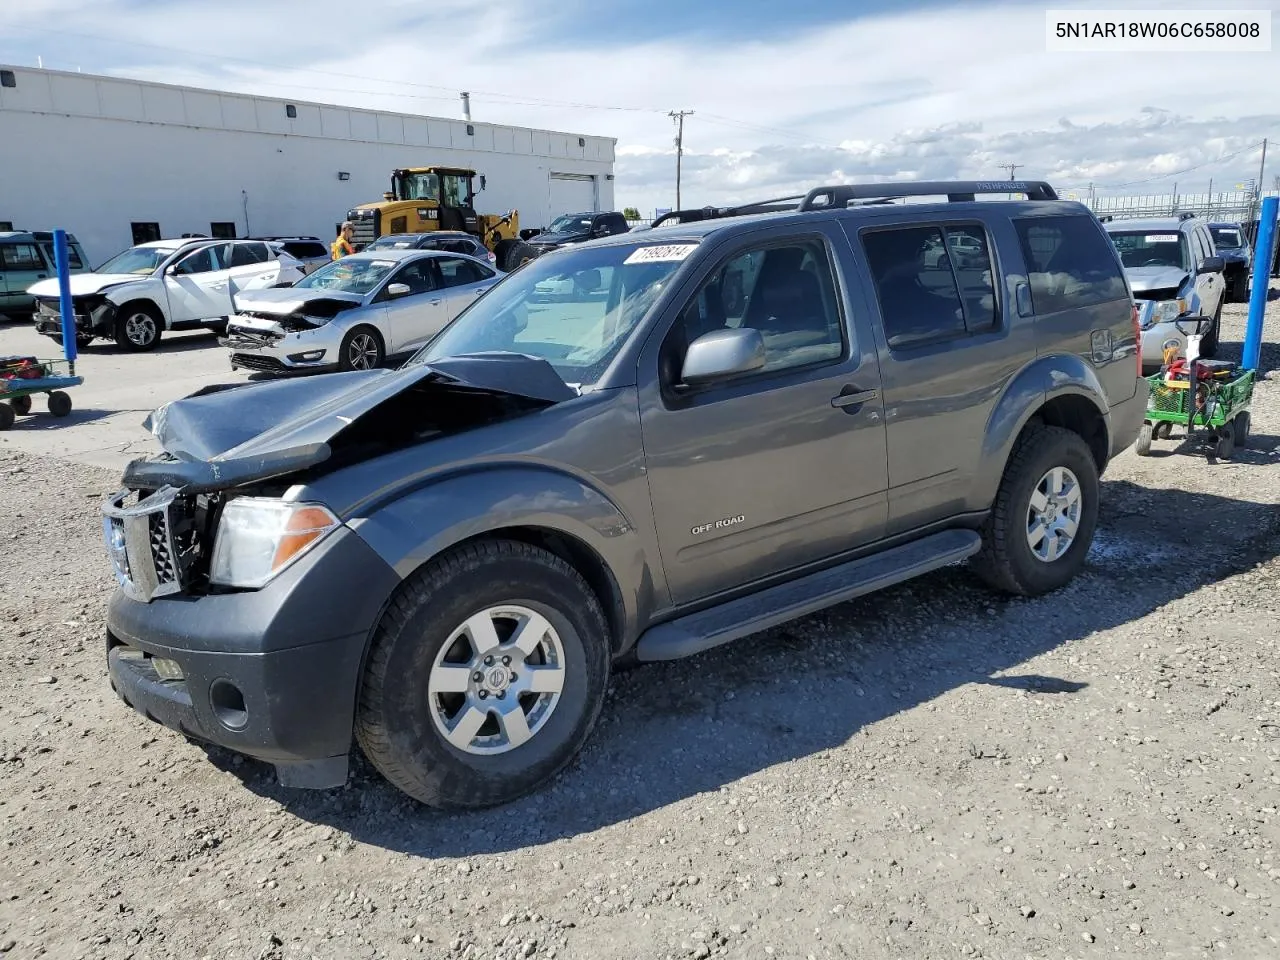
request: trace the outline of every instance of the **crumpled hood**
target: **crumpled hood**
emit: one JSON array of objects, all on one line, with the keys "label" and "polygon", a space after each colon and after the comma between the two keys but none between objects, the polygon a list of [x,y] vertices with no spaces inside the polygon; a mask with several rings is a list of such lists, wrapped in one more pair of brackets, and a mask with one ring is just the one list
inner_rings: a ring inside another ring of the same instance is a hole
[{"label": "crumpled hood", "polygon": [[284,287],[242,291],[236,294],[234,299],[237,310],[274,315],[286,315],[304,307],[307,303],[321,300],[330,301],[343,301],[358,305],[363,303],[364,297],[358,293],[311,288]]},{"label": "crumpled hood", "polygon": [[1125,272],[1135,296],[1150,290],[1179,289],[1189,277],[1187,271],[1177,267],[1151,266],[1153,267],[1134,267],[1126,268]]},{"label": "crumpled hood", "polygon": [[157,408],[142,424],[178,462],[134,460],[126,467],[125,482],[148,486],[166,483],[195,492],[219,489],[281,475],[321,463],[329,457],[334,438],[364,416],[377,416],[376,408],[402,392],[435,381],[453,391],[451,402],[465,402],[466,392],[489,396],[503,394],[532,401],[534,407],[548,406],[578,396],[544,359],[511,353],[493,353],[446,358],[429,364],[412,364],[393,370],[351,371],[314,377],[215,385]]},{"label": "crumpled hood", "polygon": [[[76,296],[97,293],[108,287],[125,283],[131,283],[149,279],[151,275],[127,274],[105,274],[82,272],[69,274],[69,285],[71,296]],[[60,297],[58,281],[56,277],[39,281],[28,288],[28,294],[37,297]]]}]

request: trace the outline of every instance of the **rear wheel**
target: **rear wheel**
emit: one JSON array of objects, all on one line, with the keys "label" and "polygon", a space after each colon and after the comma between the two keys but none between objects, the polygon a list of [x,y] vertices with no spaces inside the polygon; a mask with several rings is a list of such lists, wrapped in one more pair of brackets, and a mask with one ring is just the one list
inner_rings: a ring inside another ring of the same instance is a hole
[{"label": "rear wheel", "polygon": [[537,257],[537,251],[534,246],[523,241],[516,241],[508,251],[508,258],[504,269],[510,271]]},{"label": "rear wheel", "polygon": [[10,400],[10,405],[16,415],[25,415],[29,414],[32,408],[32,398],[29,394],[24,396],[16,397]]},{"label": "rear wheel", "polygon": [[5,431],[12,427],[16,418],[15,410],[10,405],[6,404],[0,403],[0,431]]},{"label": "rear wheel", "polygon": [[1227,460],[1233,456],[1235,448],[1235,431],[1232,423],[1229,422],[1218,430],[1213,449],[1214,456],[1218,459]]},{"label": "rear wheel", "polygon": [[64,417],[69,415],[72,410],[72,402],[70,396],[66,393],[62,391],[52,391],[48,396],[47,403],[48,409],[51,414],[57,417]]},{"label": "rear wheel", "polygon": [[1233,423],[1235,436],[1235,444],[1242,448],[1247,447],[1250,438],[1251,418],[1250,413],[1246,411],[1240,413],[1233,419]]},{"label": "rear wheel", "polygon": [[609,675],[608,629],[598,600],[578,571],[558,557],[523,542],[491,541],[464,546],[432,560],[404,583],[377,627],[359,696],[356,732],[361,749],[384,777],[406,794],[430,806],[451,809],[479,808],[509,802],[545,784],[579,752],[600,714]]},{"label": "rear wheel", "polygon": [[381,366],[385,358],[384,346],[381,336],[375,328],[365,325],[361,325],[353,328],[345,335],[340,346],[339,365],[341,370],[370,370]]},{"label": "rear wheel", "polygon": [[1135,443],[1135,449],[1138,456],[1148,456],[1150,452],[1154,433],[1153,426],[1150,422],[1144,422],[1141,427]]},{"label": "rear wheel", "polygon": [[1036,425],[1027,428],[1019,439],[1007,465],[990,515],[982,529],[983,547],[974,560],[975,571],[991,586],[1009,593],[1036,596],[1065,586],[1083,567],[1093,536],[1098,514],[1099,486],[1097,466],[1085,441],[1075,432],[1059,427]]}]

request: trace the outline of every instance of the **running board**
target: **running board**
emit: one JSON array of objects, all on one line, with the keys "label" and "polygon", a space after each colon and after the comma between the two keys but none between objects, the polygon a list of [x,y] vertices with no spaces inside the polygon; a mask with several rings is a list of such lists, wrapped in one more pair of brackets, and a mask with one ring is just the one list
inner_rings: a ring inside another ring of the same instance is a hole
[{"label": "running board", "polygon": [[972,556],[982,547],[979,534],[971,530],[951,529],[866,557],[823,570],[702,611],[651,627],[639,638],[635,654],[639,661],[672,660],[690,656],[849,600],[886,588]]}]

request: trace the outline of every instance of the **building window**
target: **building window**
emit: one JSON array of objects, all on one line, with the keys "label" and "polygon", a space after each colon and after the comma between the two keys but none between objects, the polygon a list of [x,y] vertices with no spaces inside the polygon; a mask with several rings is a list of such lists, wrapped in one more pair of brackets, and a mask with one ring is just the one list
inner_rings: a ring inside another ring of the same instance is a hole
[{"label": "building window", "polygon": [[0,221],[0,232],[12,232],[14,228],[13,227],[13,223],[10,221]]},{"label": "building window", "polygon": [[134,245],[150,242],[158,241],[162,238],[159,224],[154,222],[131,222],[131,229]]},{"label": "building window", "polygon": [[211,222],[211,237],[217,239],[237,239],[237,227],[235,222]]},{"label": "building window", "polygon": [[289,119],[296,119],[297,115],[297,109],[295,105],[291,104],[286,104],[286,114]]},{"label": "building window", "polygon": [[12,88],[16,87],[16,77],[14,71],[10,70],[0,70],[0,86],[7,88]]}]

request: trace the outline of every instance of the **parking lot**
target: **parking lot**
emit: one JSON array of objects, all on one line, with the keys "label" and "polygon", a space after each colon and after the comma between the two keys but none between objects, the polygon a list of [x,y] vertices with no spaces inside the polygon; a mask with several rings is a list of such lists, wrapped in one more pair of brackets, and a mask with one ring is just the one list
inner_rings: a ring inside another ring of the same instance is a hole
[{"label": "parking lot", "polygon": [[[1274,377],[1257,385],[1251,447],[1216,465],[1163,441],[1149,459],[1127,450],[1106,472],[1100,526],[1087,573],[1061,592],[1035,600],[994,599],[962,565],[699,656],[616,675],[599,729],[579,759],[544,792],[485,814],[443,815],[414,805],[361,765],[343,790],[295,793],[278,787],[268,767],[196,746],[136,715],[113,696],[103,674],[102,615],[113,583],[101,544],[98,502],[115,488],[121,465],[151,446],[139,423],[153,406],[211,383],[240,379],[209,335],[182,334],[141,356],[98,345],[83,351],[71,418],[26,417],[0,439],[0,624],[0,954],[8,958],[297,958],[974,957],[1273,957],[1280,954],[1280,791],[1280,394]],[[16,325],[0,328],[5,353],[49,353],[49,342]],[[1246,306],[1224,310],[1222,357],[1239,359]],[[1280,301],[1272,291],[1263,364],[1279,367]]]}]

